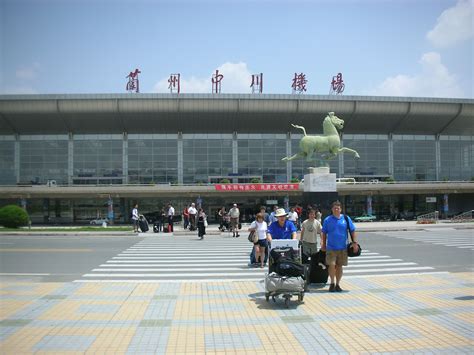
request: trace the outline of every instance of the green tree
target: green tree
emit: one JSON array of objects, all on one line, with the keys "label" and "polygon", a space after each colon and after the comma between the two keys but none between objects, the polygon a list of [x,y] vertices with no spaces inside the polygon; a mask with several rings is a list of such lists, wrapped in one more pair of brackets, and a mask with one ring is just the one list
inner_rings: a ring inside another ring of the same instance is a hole
[{"label": "green tree", "polygon": [[0,209],[0,225],[9,228],[17,228],[21,226],[27,226],[29,219],[28,213],[22,208],[16,205],[7,205]]}]

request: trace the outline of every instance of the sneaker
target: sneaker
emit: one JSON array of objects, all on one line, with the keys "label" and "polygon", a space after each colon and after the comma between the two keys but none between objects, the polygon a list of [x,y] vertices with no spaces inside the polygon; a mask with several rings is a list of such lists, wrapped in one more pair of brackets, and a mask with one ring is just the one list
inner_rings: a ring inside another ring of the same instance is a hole
[{"label": "sneaker", "polygon": [[329,292],[335,292],[335,284],[330,284],[329,288]]},{"label": "sneaker", "polygon": [[239,233],[238,235],[237,233],[236,237],[240,237]]},{"label": "sneaker", "polygon": [[335,286],[335,291],[338,292],[343,292],[343,291],[339,285],[337,283]]}]

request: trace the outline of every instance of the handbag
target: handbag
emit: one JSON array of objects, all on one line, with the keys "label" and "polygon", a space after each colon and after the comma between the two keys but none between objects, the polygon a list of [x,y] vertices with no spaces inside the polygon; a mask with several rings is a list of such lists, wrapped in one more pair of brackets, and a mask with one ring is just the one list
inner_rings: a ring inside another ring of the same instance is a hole
[{"label": "handbag", "polygon": [[204,227],[207,227],[208,225],[207,218],[205,218],[204,221]]},{"label": "handbag", "polygon": [[253,243],[253,244],[257,243],[259,239],[258,238],[258,233],[257,235],[256,231],[251,231],[249,234],[248,238],[249,242]]},{"label": "handbag", "polygon": [[[361,247],[359,243],[355,242],[352,240],[352,236],[350,232],[349,225],[349,221],[346,215],[344,215],[344,217],[346,221],[347,227],[347,231],[349,236],[350,242],[347,246],[347,251],[348,257],[357,257],[361,255],[362,248]],[[356,252],[353,251],[352,244],[354,243],[358,245],[358,251]]]}]

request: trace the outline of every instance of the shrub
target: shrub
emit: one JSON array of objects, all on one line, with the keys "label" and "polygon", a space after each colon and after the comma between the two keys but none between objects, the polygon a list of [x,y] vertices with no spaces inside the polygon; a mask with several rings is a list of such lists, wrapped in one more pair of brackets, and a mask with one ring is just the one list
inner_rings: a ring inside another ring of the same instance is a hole
[{"label": "shrub", "polygon": [[222,184],[226,184],[230,183],[230,180],[226,178],[224,178],[219,182]]},{"label": "shrub", "polygon": [[292,179],[291,177],[291,183],[299,183],[300,181],[297,177],[293,177]]},{"label": "shrub", "polygon": [[259,178],[252,178],[250,182],[251,183],[255,184],[260,183],[262,183],[262,180]]},{"label": "shrub", "polygon": [[7,205],[0,209],[0,225],[9,228],[17,228],[21,226],[27,226],[29,219],[29,217],[26,211],[20,207],[15,205]]}]

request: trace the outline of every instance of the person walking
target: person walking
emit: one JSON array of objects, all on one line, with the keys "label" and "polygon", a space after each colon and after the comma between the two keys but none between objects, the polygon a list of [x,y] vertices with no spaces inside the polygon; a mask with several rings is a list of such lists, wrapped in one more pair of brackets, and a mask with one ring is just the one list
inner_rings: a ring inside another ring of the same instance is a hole
[{"label": "person walking", "polygon": [[131,217],[133,225],[134,231],[136,233],[138,233],[139,230],[138,229],[139,224],[138,223],[139,218],[138,209],[138,204],[135,204],[133,209],[132,211],[132,215]]},{"label": "person walking", "polygon": [[172,233],[174,230],[173,222],[175,213],[175,210],[171,203],[168,203],[168,209],[167,213],[168,221],[168,232]]},{"label": "person walking", "polygon": [[240,211],[237,206],[238,205],[234,203],[232,208],[231,208],[229,212],[231,220],[231,229],[233,233],[233,237],[239,237],[238,227],[239,223]]},{"label": "person walking", "polygon": [[275,217],[277,218],[277,222],[273,222],[268,228],[267,233],[267,239],[270,243],[274,239],[296,239],[297,235],[295,225],[291,222],[286,219],[287,215],[286,211],[281,208],[275,211]]},{"label": "person walking", "polygon": [[188,209],[190,225],[190,231],[192,231],[196,230],[196,220],[197,210],[195,207],[195,203],[191,203],[191,205]]},{"label": "person walking", "polygon": [[321,224],[322,215],[321,210],[318,208],[316,211],[316,217],[315,217]]},{"label": "person walking", "polygon": [[251,224],[248,231],[255,231],[258,236],[258,241],[254,244],[256,264],[260,261],[260,267],[263,268],[265,263],[265,258],[266,250],[268,249],[267,232],[268,227],[266,222],[264,221],[264,217],[262,213],[258,213],[255,220]]},{"label": "person walking", "polygon": [[184,224],[183,225],[184,230],[186,230],[189,225],[189,217],[188,206],[185,206],[182,213],[183,221]]},{"label": "person walking", "polygon": [[353,242],[352,247],[355,253],[358,251],[358,246],[356,238],[355,227],[350,218],[341,213],[342,211],[341,203],[338,200],[332,203],[332,214],[324,219],[322,230],[321,239],[321,250],[326,252],[326,263],[328,266],[328,272],[330,280],[329,292],[342,292],[340,284],[343,274],[343,266],[348,266],[347,243],[347,230],[349,229]]},{"label": "person walking", "polygon": [[305,253],[310,256],[318,252],[318,237],[321,233],[321,224],[316,218],[316,211],[311,208],[308,212],[308,218],[302,224],[301,233],[302,249],[303,253]]},{"label": "person walking", "polygon": [[223,206],[218,212],[219,224],[219,230],[223,232],[225,231],[224,224],[224,218],[227,212],[226,211],[225,207]]},{"label": "person walking", "polygon": [[278,220],[278,219],[275,215],[277,209],[278,211],[278,207],[276,204],[273,208],[273,210],[270,214],[269,219],[269,225],[270,225]]},{"label": "person walking", "polygon": [[199,208],[199,210],[197,214],[197,222],[198,236],[201,240],[203,239],[206,232],[207,217],[203,209],[201,208]]},{"label": "person walking", "polygon": [[298,213],[296,212],[294,207],[291,207],[287,217],[290,222],[294,223],[295,226],[298,230]]}]

